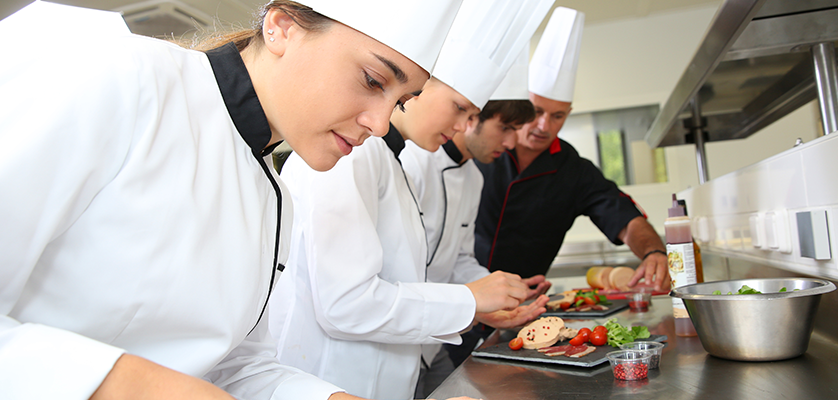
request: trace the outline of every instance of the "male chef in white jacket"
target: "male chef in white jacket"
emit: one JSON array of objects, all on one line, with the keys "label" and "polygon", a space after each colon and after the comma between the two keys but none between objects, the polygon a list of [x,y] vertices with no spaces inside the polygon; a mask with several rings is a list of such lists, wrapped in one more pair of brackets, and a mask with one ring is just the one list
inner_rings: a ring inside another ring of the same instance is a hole
[{"label": "male chef in white jacket", "polygon": [[[499,298],[465,285],[431,283],[426,280],[427,244],[413,185],[404,172],[397,158],[407,139],[416,140],[420,137],[401,133],[391,127],[391,133],[381,139],[373,138],[344,158],[331,171],[319,173],[308,168],[292,154],[283,167],[281,175],[293,192],[296,211],[289,265],[279,284],[278,295],[271,300],[270,329],[278,341],[279,356],[282,363],[298,367],[346,389],[349,393],[366,397],[396,399],[412,399],[418,375],[422,343],[459,343],[459,332],[470,327],[476,312],[489,312],[516,306],[527,294],[527,288],[516,276],[515,301],[502,307],[486,306]],[[552,4],[551,0],[529,0],[520,2],[465,0],[434,70],[439,81],[462,93],[475,108],[485,103]],[[481,59],[481,66],[464,71],[457,62],[472,58]],[[460,83],[473,85],[479,96],[470,97],[460,90]],[[462,80],[449,80],[444,71],[457,71]],[[465,107],[452,103],[447,105],[454,112]],[[436,131],[423,134],[438,136]]]},{"label": "male chef in white jacket", "polygon": [[[428,281],[442,283],[467,283],[488,275],[488,269],[478,263],[474,256],[474,224],[477,214],[484,178],[472,160],[490,163],[506,151],[514,148],[517,140],[516,131],[535,118],[535,110],[528,98],[527,83],[528,49],[524,49],[501,83],[476,118],[471,120],[465,132],[456,135],[433,154],[410,142],[399,156],[405,171],[414,181],[418,200],[422,208],[429,249],[428,264]],[[423,348],[423,364],[415,397],[424,399],[453,371],[453,365],[441,344],[425,344]],[[496,328],[506,328],[525,323],[514,315],[484,315],[481,322]],[[536,286],[531,296],[542,294],[551,286],[542,274],[527,280],[528,284]],[[542,306],[545,298],[532,304]],[[416,118],[432,118],[420,115]]]}]

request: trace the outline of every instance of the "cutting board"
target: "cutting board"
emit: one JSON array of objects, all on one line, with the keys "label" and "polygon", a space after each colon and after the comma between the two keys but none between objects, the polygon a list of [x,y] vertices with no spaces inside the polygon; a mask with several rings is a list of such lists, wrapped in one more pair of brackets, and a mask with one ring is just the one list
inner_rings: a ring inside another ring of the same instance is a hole
[{"label": "cutting board", "polygon": [[[608,362],[606,355],[612,351],[620,350],[608,345],[598,346],[594,352],[579,358],[572,358],[565,356],[548,356],[535,350],[524,349],[516,350],[509,349],[508,340],[503,340],[495,345],[480,349],[475,350],[472,354],[472,356],[500,359],[542,363],[564,365],[570,365],[582,367],[593,367]],[[652,335],[642,341],[647,341],[664,342],[668,337],[664,335]],[[562,341],[555,345],[566,345],[569,341]]]}]

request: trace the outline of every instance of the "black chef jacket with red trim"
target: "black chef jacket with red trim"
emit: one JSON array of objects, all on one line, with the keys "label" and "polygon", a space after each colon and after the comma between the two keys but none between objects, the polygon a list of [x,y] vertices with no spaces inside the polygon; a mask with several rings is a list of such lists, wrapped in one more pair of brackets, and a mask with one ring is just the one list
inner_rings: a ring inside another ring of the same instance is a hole
[{"label": "black chef jacket with red trim", "polygon": [[619,233],[634,217],[643,216],[629,196],[619,190],[616,184],[606,179],[594,164],[580,156],[570,144],[557,138],[550,148],[536,158],[523,172],[519,172],[518,162],[514,151],[508,151],[491,164],[476,163],[484,176],[484,185],[475,228],[475,251],[477,260],[492,271],[500,270],[518,274],[524,278],[546,273],[550,267],[576,217],[586,214],[613,244],[620,245]]}]

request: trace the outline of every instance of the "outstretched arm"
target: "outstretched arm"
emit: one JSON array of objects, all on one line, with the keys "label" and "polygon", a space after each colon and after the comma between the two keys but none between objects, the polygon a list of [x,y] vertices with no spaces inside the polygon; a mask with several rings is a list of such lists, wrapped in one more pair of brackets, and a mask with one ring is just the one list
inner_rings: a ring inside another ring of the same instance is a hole
[{"label": "outstretched arm", "polygon": [[185,398],[208,399],[233,399],[233,397],[209,382],[178,372],[137,356],[129,354],[123,354],[117,361],[112,369],[103,382],[90,398],[90,400],[123,399],[180,399]]}]

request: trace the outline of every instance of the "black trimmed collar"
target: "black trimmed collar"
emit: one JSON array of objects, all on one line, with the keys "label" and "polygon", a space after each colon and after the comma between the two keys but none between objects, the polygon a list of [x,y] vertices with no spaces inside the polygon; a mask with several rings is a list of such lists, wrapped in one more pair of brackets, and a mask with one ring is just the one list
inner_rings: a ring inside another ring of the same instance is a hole
[{"label": "black trimmed collar", "polygon": [[238,50],[234,44],[232,42],[206,52],[227,109],[236,128],[243,139],[251,149],[254,155],[263,157],[272,152],[275,147],[279,145],[281,141],[268,147],[271,137],[271,130],[263,109],[254,89],[247,70]]},{"label": "black trimmed collar", "polygon": [[390,127],[388,132],[383,138],[388,147],[394,154],[397,160],[401,151],[405,148],[405,141],[402,135],[392,123],[390,123]]},{"label": "black trimmed collar", "polygon": [[444,150],[451,159],[457,164],[462,164],[464,160],[463,161],[464,156],[453,141],[454,140],[450,140],[443,144],[442,146]]}]

